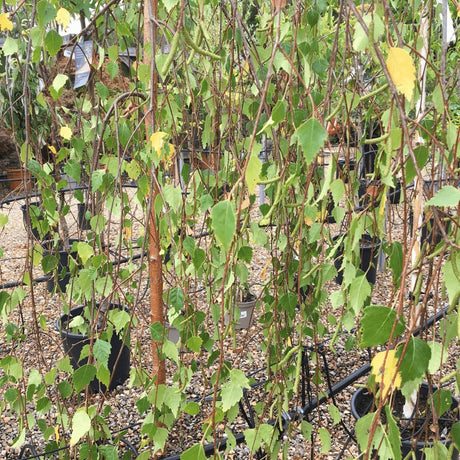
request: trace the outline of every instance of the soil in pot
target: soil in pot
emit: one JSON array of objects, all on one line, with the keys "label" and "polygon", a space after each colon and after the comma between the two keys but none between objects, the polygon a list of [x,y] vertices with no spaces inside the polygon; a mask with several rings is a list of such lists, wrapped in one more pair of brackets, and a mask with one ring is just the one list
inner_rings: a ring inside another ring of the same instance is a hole
[{"label": "soil in pot", "polygon": [[[418,400],[413,418],[409,420],[403,416],[403,408],[405,403],[405,399],[399,390],[396,392],[392,406],[392,412],[394,417],[398,424],[401,436],[401,447],[402,459],[413,451],[417,460],[421,460],[425,459],[424,448],[433,446],[433,441],[432,437],[434,432],[431,428],[433,423],[429,401],[429,384],[423,383],[420,388],[418,395]],[[374,403],[374,396],[368,392],[367,388],[360,388],[353,395],[351,402],[351,412],[356,420],[375,410]],[[450,429],[454,423],[458,421],[458,400],[452,396],[452,403],[450,409],[438,418],[438,428],[442,437],[444,433],[450,433]],[[445,436],[441,441],[448,447],[452,441]],[[459,460],[459,453],[455,448],[452,459]],[[386,418],[385,411],[382,411],[381,417],[383,426],[386,422]],[[432,389],[433,393],[437,389],[433,387]],[[379,459],[373,455],[372,459]]]},{"label": "soil in pot", "polygon": [[[69,314],[62,314],[60,318],[56,320],[55,327],[60,333],[64,349],[69,356],[72,367],[75,370],[88,363],[88,358],[84,358],[80,360],[81,352],[84,346],[90,344],[90,338],[86,335],[68,330],[68,326],[72,319],[82,314],[84,309],[83,304],[70,310]],[[117,335],[114,330],[110,341],[111,347],[110,354],[108,360],[108,366],[111,376],[109,387],[109,391],[124,383],[128,379],[130,370],[130,351],[127,342],[123,343],[123,339]],[[105,392],[107,388],[104,384],[95,378],[90,382],[89,387],[93,392]],[[120,309],[122,308],[119,304],[111,303],[109,309]]]},{"label": "soil in pot", "polygon": [[[360,244],[360,263],[359,268],[366,274],[366,278],[369,283],[374,284],[376,281],[377,267],[381,244],[380,240],[367,234],[364,234],[361,239]],[[335,268],[337,269],[338,273],[336,277],[336,281],[338,284],[342,284],[343,276],[341,269],[343,254],[343,246],[339,246],[337,253],[337,256],[334,262]]]}]

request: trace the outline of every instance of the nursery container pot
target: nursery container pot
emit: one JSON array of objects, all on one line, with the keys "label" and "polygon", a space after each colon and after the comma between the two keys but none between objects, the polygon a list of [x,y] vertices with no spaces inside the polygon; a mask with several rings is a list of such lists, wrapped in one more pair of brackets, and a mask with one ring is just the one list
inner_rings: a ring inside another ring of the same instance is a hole
[{"label": "nursery container pot", "polygon": [[[72,249],[73,243],[80,241],[76,239],[69,239],[69,248],[61,249],[57,252],[58,261],[57,282],[59,287],[61,291],[65,291],[66,288],[70,280],[71,275],[69,267],[69,255],[76,256],[78,251]],[[53,276],[47,281],[47,289],[50,293],[55,289],[56,278]],[[47,254],[53,253],[53,251],[45,251],[44,255]]]},{"label": "nursery container pot", "polygon": [[[367,234],[363,234],[360,243],[360,263],[359,268],[366,274],[366,278],[369,283],[375,284],[376,280],[378,258],[380,253],[381,241],[378,239]],[[340,269],[342,264],[343,250],[343,244],[338,249],[336,258],[334,262],[335,268],[337,269],[338,273],[336,277],[336,281],[338,284],[342,284],[343,278],[343,274]],[[337,239],[338,237],[333,238]]]},{"label": "nursery container pot", "polygon": [[251,294],[248,298],[237,302],[232,304],[231,313],[225,315],[225,324],[228,324],[233,318],[235,321],[235,329],[239,330],[242,329],[247,329],[250,327],[252,320],[254,308],[257,301],[256,297]]},{"label": "nursery container pot", "polygon": [[[374,396],[368,392],[367,388],[359,388],[353,395],[351,401],[351,410],[353,417],[357,420],[369,413],[373,405]],[[416,460],[422,460],[426,458],[422,449],[434,446],[432,441],[423,442],[425,441],[414,440],[412,434],[412,430],[409,429],[406,437],[402,431],[401,434],[401,451],[403,460],[410,452],[414,452]],[[427,398],[429,393],[429,387],[427,383],[422,383],[418,393],[420,397]],[[452,398],[451,410],[456,411],[456,416],[458,420],[458,400],[453,395]],[[457,449],[453,450],[452,460],[459,460],[459,453]],[[447,439],[440,441],[448,447],[449,447],[452,441]],[[399,391],[396,397],[403,398]],[[447,420],[450,422],[455,423],[457,420]],[[380,458],[373,455],[371,458],[376,459]],[[434,386],[433,391],[436,389]]]},{"label": "nursery container pot", "polygon": [[91,229],[90,220],[86,218],[87,204],[85,203],[78,203],[77,208],[78,209],[77,220],[78,226],[80,230],[89,230]]},{"label": "nursery container pot", "polygon": [[38,228],[34,227],[31,218],[31,211],[36,218],[38,222],[38,226],[40,226],[40,222],[44,220],[43,216],[36,216],[37,213],[31,207],[39,208],[40,202],[31,202],[27,205],[28,204],[21,205],[21,209],[23,217],[24,226],[27,232],[32,234],[32,235],[36,240],[40,240],[45,241],[49,240],[51,237],[49,232],[43,235],[43,238],[40,238],[40,233]]},{"label": "nursery container pot", "polygon": [[[87,335],[76,332],[69,331],[67,328],[68,323],[75,317],[81,315],[84,309],[83,305],[70,309],[69,315],[63,314],[56,321],[55,325],[60,334],[65,352],[69,356],[72,367],[75,370],[89,362],[87,358],[80,359],[81,352],[84,346],[90,344],[90,339]],[[130,370],[130,352],[128,347],[114,330],[110,341],[111,349],[108,361],[108,366],[111,376],[110,383],[108,389],[109,391],[124,383],[128,379]],[[105,385],[95,378],[89,385],[92,392],[105,392],[107,389]],[[123,308],[127,311],[127,307],[123,307],[118,304],[112,303],[109,308],[112,309],[119,309]]]},{"label": "nursery container pot", "polygon": [[[16,191],[22,188],[24,184],[24,176],[25,172],[24,168],[7,168],[6,170],[8,182],[9,187],[11,191]],[[32,186],[31,176],[29,170],[26,173],[26,190],[31,191]]]}]

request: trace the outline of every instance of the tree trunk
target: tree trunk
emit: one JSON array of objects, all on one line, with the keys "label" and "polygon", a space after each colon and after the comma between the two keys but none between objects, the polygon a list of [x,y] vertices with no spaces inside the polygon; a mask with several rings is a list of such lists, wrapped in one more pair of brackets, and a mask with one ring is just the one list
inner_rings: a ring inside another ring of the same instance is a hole
[{"label": "tree trunk", "polygon": [[[151,323],[159,322],[164,325],[163,306],[163,289],[162,262],[160,254],[160,248],[158,224],[154,208],[155,199],[159,192],[158,187],[158,181],[152,181],[153,191],[151,195],[151,202],[149,207],[148,224],[148,257],[150,292]],[[150,103],[149,110],[145,119],[146,142],[149,142],[150,135],[156,130],[156,119],[158,75],[155,65],[155,53],[154,55],[157,34],[155,26],[151,18],[156,17],[157,9],[157,0],[145,0],[144,5],[144,63],[151,65]],[[152,359],[153,363],[152,376],[156,378],[156,385],[165,383],[165,363],[161,356],[161,343],[152,341]],[[152,176],[157,173],[153,165],[151,172]]]}]

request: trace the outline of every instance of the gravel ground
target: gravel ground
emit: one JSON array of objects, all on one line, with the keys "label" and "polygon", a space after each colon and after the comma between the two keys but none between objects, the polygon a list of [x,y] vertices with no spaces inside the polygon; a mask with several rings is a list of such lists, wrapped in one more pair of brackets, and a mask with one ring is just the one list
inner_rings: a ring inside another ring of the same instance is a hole
[{"label": "gravel ground", "polygon": [[[26,368],[38,368],[43,373],[51,370],[63,355],[60,338],[53,325],[61,312],[60,300],[48,293],[45,282],[36,287],[33,296],[28,295],[14,314],[18,324],[23,324],[27,338],[23,343],[7,342],[3,329],[0,335],[0,360],[9,353],[22,358]],[[307,419],[314,428],[327,427],[333,436],[329,454],[320,454],[321,444],[317,435],[314,441],[314,458],[334,459],[356,457],[358,452],[354,441],[349,442],[349,432],[354,428],[349,406],[354,385],[346,388],[335,397],[312,412]],[[112,410],[108,417],[110,430],[117,432],[126,428],[124,438],[137,448],[141,445],[140,418],[134,402],[142,395],[142,388],[130,387],[126,382],[108,395],[91,395],[91,403],[102,407],[111,406]],[[20,207],[23,202],[15,202],[4,206],[1,211],[9,217],[7,229],[1,232],[1,246],[4,250],[0,272],[0,282],[5,283],[21,279],[25,270],[25,257],[30,243],[24,229]],[[264,382],[267,378],[265,368],[265,356],[260,347],[261,337],[261,325],[257,322],[261,310],[255,312],[255,317],[250,329],[236,332],[236,341],[229,337],[226,342],[227,350],[226,359],[230,361],[233,367],[241,369],[248,375],[253,374],[254,382]],[[322,362],[322,357],[318,355],[323,376],[322,391],[327,391],[326,371],[329,372],[331,386],[335,385],[368,362],[367,351],[357,352],[356,347],[347,352],[347,337],[344,333],[332,351],[326,341],[324,349],[327,367]],[[183,416],[177,423],[167,447],[167,455],[177,454],[201,439],[203,418],[210,408],[204,407],[202,417]],[[0,458],[10,459],[18,458],[19,450],[9,447],[18,433],[14,414],[5,409],[1,414],[0,447]],[[288,426],[292,431],[286,446],[289,460],[311,458],[311,439],[305,439],[297,422]],[[148,331],[149,306],[147,296],[142,302],[138,312],[139,324],[133,331],[133,338],[141,342],[141,353],[148,355],[150,347]],[[206,381],[213,371],[202,366],[201,372],[197,372],[190,386],[185,390],[188,398],[200,398],[213,393]],[[261,252],[254,255],[251,280],[255,293],[259,295],[269,254]],[[380,273],[373,292],[373,304],[384,304],[388,302],[390,276],[386,273]],[[257,386],[248,392],[248,403],[254,408],[258,402],[270,397],[261,387]],[[39,452],[44,444],[42,432],[36,427],[27,433],[26,441],[32,444]],[[244,443],[225,455],[229,459],[249,459],[248,450]],[[207,311],[205,294],[198,289],[193,299],[195,307]],[[235,435],[248,427],[247,423],[240,414],[230,428]],[[445,366],[446,373],[454,367],[456,358],[460,355],[457,347],[452,347],[449,359]],[[199,362],[205,362],[205,356],[182,352],[181,361],[188,364],[193,359]],[[38,341],[32,332],[37,321],[45,327]],[[54,404],[45,417],[50,421],[54,421],[58,407]],[[334,421],[332,405],[336,405],[341,416],[341,422]],[[304,404],[300,397],[298,401],[289,401],[290,410]],[[170,382],[175,370],[174,365],[169,363],[167,373]],[[396,222],[401,211],[398,206],[393,206]],[[367,380],[365,375],[355,382],[363,384]],[[4,385],[0,390],[2,399],[8,386]],[[139,366],[137,358],[133,356],[132,365]],[[225,427],[223,423],[219,428],[222,437]],[[309,352],[309,359],[314,360],[316,354]],[[72,204],[71,213],[76,214],[76,208]],[[40,276],[40,272],[34,269],[34,276]],[[26,451],[23,456],[31,455],[31,451]],[[71,403],[68,416],[72,415]],[[334,282],[329,289],[334,290]]]}]

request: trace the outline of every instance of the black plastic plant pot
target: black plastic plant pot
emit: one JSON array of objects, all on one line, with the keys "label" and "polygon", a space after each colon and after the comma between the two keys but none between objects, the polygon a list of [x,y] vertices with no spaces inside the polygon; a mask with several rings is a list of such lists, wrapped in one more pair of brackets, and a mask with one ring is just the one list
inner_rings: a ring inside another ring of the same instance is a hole
[{"label": "black plastic plant pot", "polygon": [[402,186],[400,181],[397,181],[396,186],[394,187],[390,187],[388,193],[388,198],[390,203],[393,204],[399,204],[401,200],[401,198]]},{"label": "black plastic plant pot", "polygon": [[[359,267],[366,275],[367,281],[371,284],[375,284],[376,281],[377,267],[381,244],[380,240],[365,233],[361,238],[360,243],[360,263]],[[339,285],[342,284],[343,278],[343,274],[340,269],[342,264],[343,254],[343,244],[338,249],[336,258],[334,262],[335,268],[337,269],[338,273],[336,277],[336,281]],[[337,239],[338,237],[333,238]]]},{"label": "black plastic plant pot", "polygon": [[[416,460],[422,460],[426,459],[423,449],[429,447],[433,447],[433,441],[428,440],[426,441],[420,440],[423,435],[423,428],[429,425],[429,420],[424,419],[414,420],[417,426],[422,426],[421,430],[420,427],[417,440],[417,433],[413,433],[413,430],[408,428],[410,424],[410,420],[401,419],[402,428],[400,428],[401,442],[401,450],[402,458],[405,458],[409,453],[414,452]],[[374,410],[374,396],[368,392],[367,388],[359,388],[353,395],[351,401],[351,410],[353,417],[357,420]],[[450,409],[455,415],[455,419],[446,418],[442,416],[438,419],[438,423],[442,423],[450,426],[458,420],[458,400],[452,395],[452,403]],[[422,383],[418,393],[420,399],[426,399],[429,395],[429,387],[427,383]],[[404,405],[403,397],[399,391],[396,394],[395,400],[400,400],[399,405]],[[456,460],[460,459],[458,449],[454,449],[451,459]],[[451,439],[442,439],[441,442],[448,448],[451,443]],[[377,460],[380,458],[373,453],[372,459]],[[434,393],[437,387],[431,387]]]},{"label": "black plastic plant pot", "polygon": [[[86,335],[67,330],[68,325],[73,318],[83,313],[84,306],[79,306],[70,310],[69,315],[63,314],[56,320],[55,327],[60,333],[65,353],[69,356],[72,367],[75,370],[88,363],[88,358],[84,358],[80,360],[81,352],[84,346],[90,344],[90,338]],[[108,361],[108,367],[111,376],[108,390],[110,391],[122,384],[129,378],[130,366],[130,349],[114,331],[111,338],[111,349]],[[93,393],[101,392],[106,393],[107,387],[96,378],[90,382],[89,387]],[[111,304],[109,309],[122,308],[119,304]]]},{"label": "black plastic plant pot", "polygon": [[379,148],[375,145],[364,145],[362,160],[361,178],[365,178],[366,175],[374,173],[375,167],[375,161],[377,154]]},{"label": "black plastic plant pot", "polygon": [[91,228],[90,221],[86,218],[87,204],[85,203],[78,203],[77,207],[78,211],[77,217],[77,221],[79,229],[84,231],[92,229]]},{"label": "black plastic plant pot", "polygon": [[40,202],[31,202],[27,205],[28,204],[21,205],[21,209],[23,217],[24,226],[27,232],[32,234],[32,235],[36,240],[44,242],[49,241],[51,237],[48,231],[41,239],[39,229],[33,225],[33,220],[35,220],[31,218],[31,212],[36,218],[37,222],[37,226],[40,226],[42,221],[44,220],[44,217],[35,212],[33,208],[39,208]]},{"label": "black plastic plant pot", "polygon": [[341,159],[337,161],[337,165],[336,178],[344,177],[343,178],[345,183],[348,183],[349,178],[351,170],[352,172],[355,168],[355,160],[353,159],[349,159],[348,164],[345,159]]},{"label": "black plastic plant pot", "polygon": [[368,181],[361,178],[360,183],[358,190],[358,199],[360,207],[371,206],[375,208],[380,205],[380,201],[379,196],[381,188],[381,185],[379,181]]},{"label": "black plastic plant pot", "polygon": [[[72,247],[74,242],[80,241],[76,239],[69,239],[69,248],[59,250],[57,254],[58,260],[58,264],[57,273],[56,277],[52,276],[47,282],[47,289],[49,292],[53,292],[56,285],[56,281],[61,291],[64,292],[66,288],[69,283],[71,276],[69,265],[69,255],[75,258],[77,255],[77,251],[72,251]],[[50,253],[50,251],[46,251],[45,255]]]},{"label": "black plastic plant pot", "polygon": [[[423,225],[421,231],[420,240],[422,244],[426,241],[430,244],[436,245],[440,243],[442,239],[442,233],[440,228],[436,224],[434,217],[431,217],[428,222]],[[409,225],[411,233],[413,229],[413,223],[414,217],[412,209],[409,214]],[[448,232],[450,225],[450,220],[446,223],[442,222],[445,231]],[[425,221],[425,215],[423,215],[423,221]]]}]

